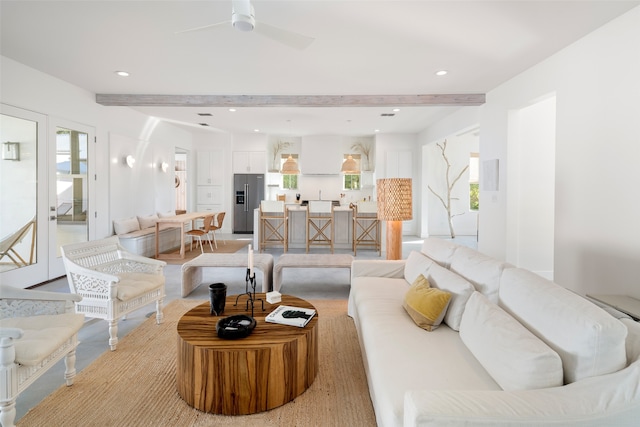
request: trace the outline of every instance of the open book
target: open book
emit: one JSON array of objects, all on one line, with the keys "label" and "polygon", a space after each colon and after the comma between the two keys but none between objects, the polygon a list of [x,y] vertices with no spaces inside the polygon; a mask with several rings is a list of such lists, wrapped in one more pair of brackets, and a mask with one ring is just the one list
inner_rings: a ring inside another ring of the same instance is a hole
[{"label": "open book", "polygon": [[277,323],[287,325],[300,327],[304,327],[312,318],[315,315],[316,311],[312,309],[281,305],[264,318],[266,322]]}]

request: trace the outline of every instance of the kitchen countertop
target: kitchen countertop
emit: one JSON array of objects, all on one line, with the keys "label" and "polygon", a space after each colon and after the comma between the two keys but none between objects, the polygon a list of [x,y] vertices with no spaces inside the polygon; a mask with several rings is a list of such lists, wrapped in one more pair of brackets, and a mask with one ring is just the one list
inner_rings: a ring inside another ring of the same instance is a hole
[{"label": "kitchen countertop", "polygon": [[[307,206],[301,206],[297,204],[287,204],[287,210],[297,212],[302,211],[307,211]],[[343,206],[338,206],[334,207],[334,211],[349,211],[352,209],[347,205],[341,205]]]}]

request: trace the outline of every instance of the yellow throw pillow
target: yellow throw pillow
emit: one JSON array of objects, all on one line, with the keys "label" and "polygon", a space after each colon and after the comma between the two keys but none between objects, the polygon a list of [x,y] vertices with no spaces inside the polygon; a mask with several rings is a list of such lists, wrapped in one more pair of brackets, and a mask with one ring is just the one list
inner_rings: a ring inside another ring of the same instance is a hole
[{"label": "yellow throw pillow", "polygon": [[415,280],[405,295],[403,306],[409,315],[418,326],[428,331],[431,331],[437,328],[443,320],[451,298],[451,294],[445,291],[435,288],[431,288],[427,279],[423,275],[419,275]]}]

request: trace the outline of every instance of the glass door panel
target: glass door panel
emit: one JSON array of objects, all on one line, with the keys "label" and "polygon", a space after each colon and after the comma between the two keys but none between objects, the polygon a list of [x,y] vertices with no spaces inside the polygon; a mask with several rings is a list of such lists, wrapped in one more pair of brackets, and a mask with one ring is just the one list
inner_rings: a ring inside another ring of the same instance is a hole
[{"label": "glass door panel", "polygon": [[61,246],[72,243],[88,241],[88,214],[89,204],[88,155],[90,135],[89,131],[77,130],[75,126],[71,127],[55,126],[55,181],[55,188],[51,188],[50,219],[52,220],[50,229],[51,271],[50,276],[64,275],[64,269],[61,259]]}]

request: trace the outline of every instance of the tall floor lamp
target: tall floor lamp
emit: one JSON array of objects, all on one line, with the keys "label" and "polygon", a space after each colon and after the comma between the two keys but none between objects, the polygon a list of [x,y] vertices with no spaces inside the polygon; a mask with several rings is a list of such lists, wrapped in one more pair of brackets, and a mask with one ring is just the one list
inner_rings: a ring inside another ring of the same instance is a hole
[{"label": "tall floor lamp", "polygon": [[402,221],[408,220],[412,220],[412,179],[408,178],[387,178],[387,179],[377,179],[377,210],[378,220],[387,220],[386,233],[386,251],[388,260],[397,260],[402,258]]}]

